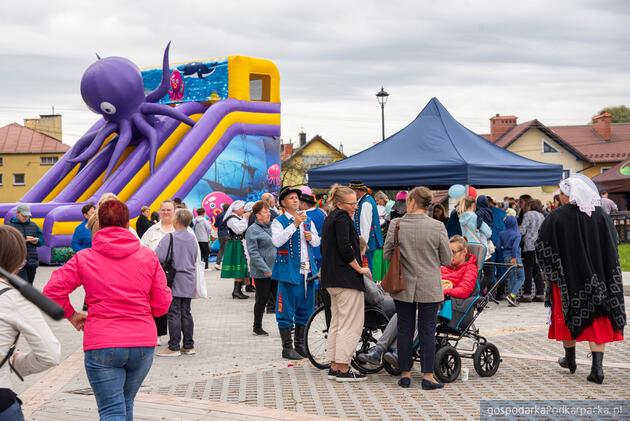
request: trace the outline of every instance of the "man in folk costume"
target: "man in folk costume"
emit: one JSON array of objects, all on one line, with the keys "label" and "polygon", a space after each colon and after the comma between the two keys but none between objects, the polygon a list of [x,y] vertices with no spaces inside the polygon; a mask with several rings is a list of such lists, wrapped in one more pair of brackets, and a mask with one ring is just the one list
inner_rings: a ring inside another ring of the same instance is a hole
[{"label": "man in folk costume", "polygon": [[364,239],[368,246],[366,253],[369,268],[372,272],[374,255],[377,249],[383,246],[382,230],[381,231],[377,206],[372,196],[368,194],[368,189],[361,181],[351,181],[349,187],[356,192],[358,203],[358,209],[354,215],[355,228],[360,237]]},{"label": "man in folk costume", "polygon": [[250,297],[242,293],[242,286],[249,275],[246,257],[244,252],[243,241],[248,225],[248,220],[249,214],[245,212],[245,202],[241,200],[237,200],[231,204],[224,216],[224,222],[226,223],[229,234],[229,239],[227,243],[221,269],[221,278],[234,278],[234,288],[232,294],[232,299],[245,299]]},{"label": "man in folk costume", "polygon": [[[280,192],[279,201],[285,212],[272,221],[272,243],[279,249],[274,265],[271,278],[279,281],[276,305],[276,319],[278,323],[283,348],[282,353],[283,358],[292,359],[300,359],[307,356],[304,345],[306,325],[308,320],[314,309],[314,282],[308,280],[316,269],[316,265],[312,249],[320,245],[320,238],[315,226],[304,211],[299,211],[300,201],[300,190],[285,186]],[[295,350],[293,346],[291,331],[295,325]]]}]

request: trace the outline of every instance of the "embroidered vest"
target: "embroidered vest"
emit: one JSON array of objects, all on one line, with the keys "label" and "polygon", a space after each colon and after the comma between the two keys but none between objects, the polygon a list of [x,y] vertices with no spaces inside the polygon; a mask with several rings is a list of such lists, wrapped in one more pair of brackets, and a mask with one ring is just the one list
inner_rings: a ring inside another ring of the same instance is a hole
[{"label": "embroidered vest", "polygon": [[[296,229],[294,233],[285,244],[279,247],[274,264],[271,278],[280,281],[296,285],[304,281],[304,275],[300,273],[301,249],[300,232],[306,224],[306,230],[310,232],[311,220],[307,217],[306,222]],[[275,219],[282,224],[283,229],[285,229],[294,222],[288,218],[284,213]],[[311,270],[316,267],[315,261],[312,248],[307,241],[308,254]]]},{"label": "embroidered vest", "polygon": [[360,222],[362,207],[365,202],[370,203],[372,207],[372,212],[370,230],[368,244],[368,250],[372,251],[383,246],[383,242],[382,233],[379,220],[377,206],[373,198],[369,194],[365,194],[359,202],[357,211],[354,216],[355,229],[360,236]]}]

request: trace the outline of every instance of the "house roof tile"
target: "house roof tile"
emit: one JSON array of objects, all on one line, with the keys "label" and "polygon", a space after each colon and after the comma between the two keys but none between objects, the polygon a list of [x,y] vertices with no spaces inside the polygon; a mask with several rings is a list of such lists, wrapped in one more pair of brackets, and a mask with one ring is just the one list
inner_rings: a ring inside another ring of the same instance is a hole
[{"label": "house roof tile", "polygon": [[0,154],[15,154],[38,153],[63,153],[70,149],[69,146],[53,138],[31,129],[25,127],[16,123],[12,123],[0,128]]}]

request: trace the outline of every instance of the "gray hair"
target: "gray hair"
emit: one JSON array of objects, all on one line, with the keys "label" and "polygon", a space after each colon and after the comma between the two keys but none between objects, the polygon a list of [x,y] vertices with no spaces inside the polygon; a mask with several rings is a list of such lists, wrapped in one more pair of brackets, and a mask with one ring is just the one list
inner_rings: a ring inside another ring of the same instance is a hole
[{"label": "gray hair", "polygon": [[179,225],[184,227],[188,227],[191,223],[193,218],[193,214],[188,210],[186,209],[180,208],[175,211],[175,217],[178,224]]}]

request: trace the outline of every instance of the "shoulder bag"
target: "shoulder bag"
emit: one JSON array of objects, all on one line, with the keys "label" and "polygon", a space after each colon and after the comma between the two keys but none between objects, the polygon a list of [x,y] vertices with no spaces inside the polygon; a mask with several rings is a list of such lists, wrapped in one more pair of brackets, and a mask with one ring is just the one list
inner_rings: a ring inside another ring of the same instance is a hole
[{"label": "shoulder bag", "polygon": [[465,226],[466,230],[469,232],[476,241],[476,243],[481,245],[486,248],[486,253],[485,260],[488,260],[495,253],[496,249],[494,243],[489,239],[487,240],[487,244],[484,246],[484,245],[476,234],[466,225]]},{"label": "shoulder bag", "polygon": [[395,227],[393,251],[389,267],[381,283],[382,288],[387,292],[391,294],[400,292],[406,290],[406,281],[405,281],[401,263],[399,241],[399,237],[400,219]]},{"label": "shoulder bag", "polygon": [[173,234],[169,233],[170,238],[168,252],[167,250],[167,255],[165,261],[161,265],[163,269],[166,276],[167,284],[168,288],[172,288],[173,283],[176,272],[175,268],[173,266]]}]

